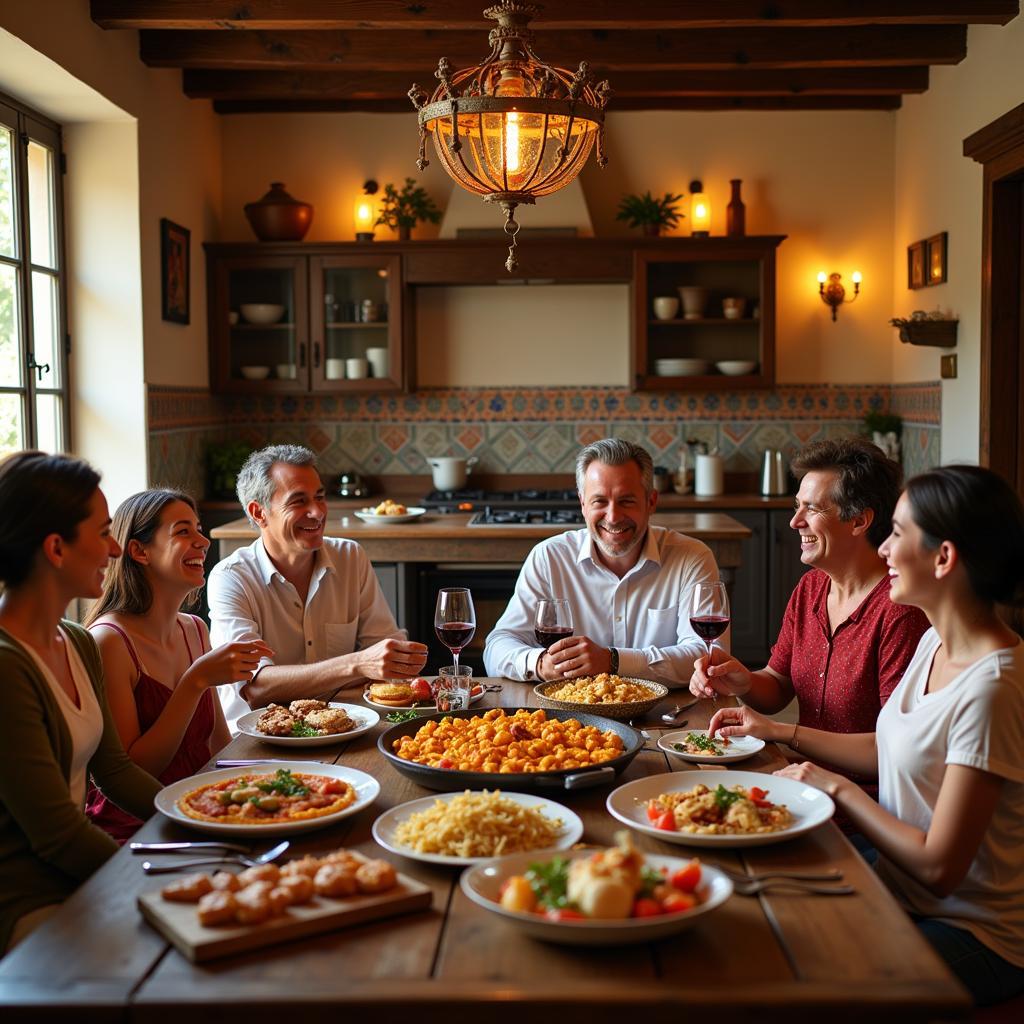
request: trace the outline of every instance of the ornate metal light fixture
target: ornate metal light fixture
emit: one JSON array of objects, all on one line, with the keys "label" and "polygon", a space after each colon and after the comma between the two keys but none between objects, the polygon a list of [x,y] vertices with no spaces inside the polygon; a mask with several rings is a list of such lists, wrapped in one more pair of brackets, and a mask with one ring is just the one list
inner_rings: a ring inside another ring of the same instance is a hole
[{"label": "ornate metal light fixture", "polygon": [[482,13],[499,24],[488,33],[492,52],[481,64],[456,72],[443,56],[434,75],[440,82],[431,97],[415,83],[408,94],[419,113],[419,170],[428,167],[425,151],[427,132],[432,133],[435,150],[448,174],[463,188],[501,206],[507,215],[504,227],[510,241],[506,270],[516,270],[516,234],[520,228],[513,216],[517,205],[533,205],[537,197],[550,194],[569,184],[581,171],[596,139],[598,165],[603,168],[608,162],[603,150],[604,110],[611,91],[607,80],[593,87],[587,62],[581,62],[575,74],[546,64],[534,53],[529,21],[539,13],[539,6],[514,0],[505,0]]},{"label": "ornate metal light fixture", "polygon": [[817,276],[820,297],[824,303],[831,307],[833,321],[836,321],[838,307],[844,303],[855,301],[859,293],[862,276],[860,272],[853,272],[852,278],[854,289],[852,298],[846,299],[846,290],[841,281],[841,276],[838,272],[827,275],[822,271]]}]

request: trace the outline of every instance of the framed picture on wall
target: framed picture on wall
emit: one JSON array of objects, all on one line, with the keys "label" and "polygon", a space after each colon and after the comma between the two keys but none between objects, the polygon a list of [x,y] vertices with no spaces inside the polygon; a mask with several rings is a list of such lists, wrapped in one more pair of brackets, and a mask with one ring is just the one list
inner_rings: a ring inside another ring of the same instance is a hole
[{"label": "framed picture on wall", "polygon": [[162,316],[164,320],[182,324],[190,324],[190,231],[163,217],[160,222],[161,254]]},{"label": "framed picture on wall", "polygon": [[947,245],[948,233],[944,232],[925,240],[926,250],[927,284],[932,285],[943,283],[947,281]]},{"label": "framed picture on wall", "polygon": [[925,241],[920,241],[908,246],[908,288],[917,289],[925,287],[927,283],[925,269]]}]

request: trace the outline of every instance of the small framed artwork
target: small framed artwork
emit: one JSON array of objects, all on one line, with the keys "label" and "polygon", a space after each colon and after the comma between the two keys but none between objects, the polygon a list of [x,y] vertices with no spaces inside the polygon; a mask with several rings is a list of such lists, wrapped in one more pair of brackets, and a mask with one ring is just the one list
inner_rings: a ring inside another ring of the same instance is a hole
[{"label": "small framed artwork", "polygon": [[182,324],[190,324],[190,231],[167,219],[160,219],[162,301],[162,319]]},{"label": "small framed artwork", "polygon": [[908,289],[919,289],[924,287],[928,284],[925,271],[925,241],[920,241],[908,246]]},{"label": "small framed artwork", "polygon": [[927,285],[941,284],[947,281],[947,243],[948,233],[943,232],[925,240],[926,251]]}]

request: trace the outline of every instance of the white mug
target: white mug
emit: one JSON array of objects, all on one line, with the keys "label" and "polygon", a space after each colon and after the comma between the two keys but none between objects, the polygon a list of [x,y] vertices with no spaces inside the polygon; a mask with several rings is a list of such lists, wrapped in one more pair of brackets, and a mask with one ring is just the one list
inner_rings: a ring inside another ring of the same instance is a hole
[{"label": "white mug", "polygon": [[356,357],[358,358],[349,358],[345,360],[346,377],[349,379],[362,379],[367,377],[368,371],[368,362],[366,358]]},{"label": "white mug", "polygon": [[372,370],[372,376],[377,379],[387,378],[389,372],[388,349],[383,347],[371,347],[366,350],[367,359]]},{"label": "white mug", "polygon": [[716,496],[722,494],[724,489],[724,462],[722,456],[717,454],[697,454],[695,469],[695,494],[700,497]]},{"label": "white mug", "polygon": [[334,380],[344,379],[345,375],[345,360],[341,358],[327,358],[325,365],[326,375],[327,379]]}]

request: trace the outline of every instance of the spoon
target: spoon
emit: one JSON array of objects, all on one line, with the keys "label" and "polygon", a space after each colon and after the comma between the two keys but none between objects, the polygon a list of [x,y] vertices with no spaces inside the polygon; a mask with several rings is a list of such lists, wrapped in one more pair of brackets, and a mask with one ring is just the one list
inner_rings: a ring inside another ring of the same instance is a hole
[{"label": "spoon", "polygon": [[162,865],[156,865],[149,861],[143,862],[142,867],[144,872],[148,874],[160,874],[187,870],[207,865],[237,863],[247,867],[254,867],[272,862],[286,852],[290,845],[289,841],[285,840],[259,856],[252,858],[238,854],[190,861],[178,861],[172,864]]}]

